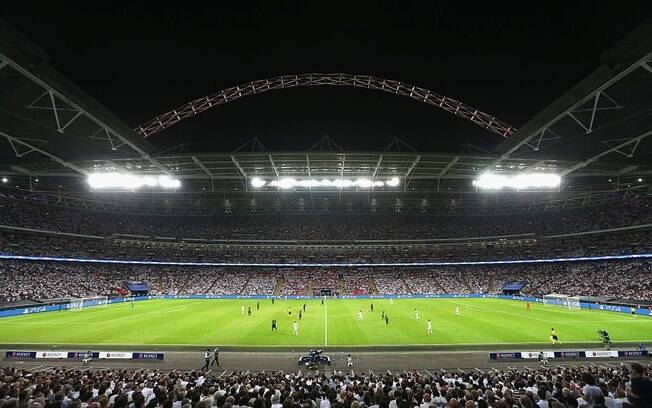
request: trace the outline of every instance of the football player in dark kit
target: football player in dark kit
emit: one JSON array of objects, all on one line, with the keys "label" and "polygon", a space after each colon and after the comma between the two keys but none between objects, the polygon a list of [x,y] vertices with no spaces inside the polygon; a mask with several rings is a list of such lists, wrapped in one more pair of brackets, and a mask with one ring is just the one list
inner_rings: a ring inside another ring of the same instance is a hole
[{"label": "football player in dark kit", "polygon": [[277,323],[275,319],[272,320],[272,325],[271,327],[272,331],[277,331]]}]

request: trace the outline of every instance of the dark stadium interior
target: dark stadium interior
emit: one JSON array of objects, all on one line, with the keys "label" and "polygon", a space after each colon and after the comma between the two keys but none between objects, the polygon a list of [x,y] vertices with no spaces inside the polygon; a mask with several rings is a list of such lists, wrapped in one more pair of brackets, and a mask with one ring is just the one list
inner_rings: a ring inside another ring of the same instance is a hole
[{"label": "dark stadium interior", "polygon": [[[331,3],[283,1],[226,4],[10,4],[0,14],[0,359],[0,408],[609,408],[652,407],[652,367],[647,347],[652,343],[652,5],[644,1],[510,5],[402,1]],[[175,301],[242,310],[223,328],[208,319],[181,342],[156,331],[153,319],[182,331],[199,326],[185,305],[180,320],[140,306]],[[398,304],[410,315],[407,324],[393,308],[398,342],[373,327],[390,326],[386,313],[369,326],[356,306],[354,318],[335,306],[356,301]],[[483,321],[463,306],[465,301],[500,301],[512,308]],[[322,310],[298,324],[291,309],[294,301],[321,303]],[[486,340],[448,338],[443,329],[448,318],[459,333],[489,334]],[[452,301],[448,315],[434,316],[435,337],[427,307]],[[265,339],[288,308],[282,340]],[[261,323],[250,312],[254,301],[275,319]],[[347,330],[361,337],[338,342],[331,333]],[[61,322],[72,322],[61,342],[53,339]],[[316,326],[319,344],[299,337]],[[127,333],[103,333],[110,320]],[[83,331],[98,335],[98,342],[82,340]],[[546,336],[532,337],[544,325]]]}]

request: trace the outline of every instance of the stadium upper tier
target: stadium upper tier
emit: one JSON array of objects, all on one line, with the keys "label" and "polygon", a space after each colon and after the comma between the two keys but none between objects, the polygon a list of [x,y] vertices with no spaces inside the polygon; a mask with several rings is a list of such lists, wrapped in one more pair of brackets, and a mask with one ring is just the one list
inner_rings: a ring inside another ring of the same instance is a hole
[{"label": "stadium upper tier", "polygon": [[126,260],[188,262],[267,263],[382,263],[386,262],[409,263],[419,262],[508,260],[652,253],[652,230],[637,232],[608,233],[596,235],[572,235],[564,238],[493,240],[471,242],[417,243],[413,241],[401,242],[328,244],[276,243],[269,241],[256,243],[227,241],[222,243],[213,243],[128,239],[80,238],[57,234],[46,234],[16,231],[0,232],[0,252],[11,255]]},{"label": "stadium upper tier", "polygon": [[20,200],[0,200],[0,225],[104,237],[120,235],[133,235],[143,237],[166,237],[176,239],[225,240],[288,240],[293,241],[418,240],[494,237],[506,235],[529,234],[536,236],[548,236],[595,231],[644,225],[652,222],[652,205],[649,199],[630,199],[606,205],[577,209],[513,215],[458,216],[402,215],[302,215],[196,216],[162,216],[106,213],[76,210],[54,206],[32,205]]}]

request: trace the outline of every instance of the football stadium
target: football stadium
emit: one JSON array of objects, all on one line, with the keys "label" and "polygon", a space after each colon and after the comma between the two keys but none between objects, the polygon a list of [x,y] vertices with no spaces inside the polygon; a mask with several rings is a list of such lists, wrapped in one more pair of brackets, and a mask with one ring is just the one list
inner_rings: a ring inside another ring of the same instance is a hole
[{"label": "football stadium", "polygon": [[355,4],[348,15],[313,4],[216,5],[215,14],[115,7],[37,13],[18,3],[0,24],[0,408],[461,408],[652,407],[652,198],[652,19],[648,3],[638,11],[594,5],[594,22],[571,22],[583,13],[569,5],[554,34],[540,32],[559,17],[551,11],[537,16],[494,10],[472,13],[450,6],[377,2],[372,10]]}]

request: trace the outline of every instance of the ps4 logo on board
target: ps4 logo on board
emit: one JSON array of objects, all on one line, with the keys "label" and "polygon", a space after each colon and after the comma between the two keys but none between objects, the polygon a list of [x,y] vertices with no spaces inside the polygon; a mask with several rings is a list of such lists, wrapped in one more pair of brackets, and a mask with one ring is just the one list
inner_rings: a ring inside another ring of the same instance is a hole
[{"label": "ps4 logo on board", "polygon": [[24,309],[23,314],[36,313],[41,312],[45,312],[47,307],[43,306],[41,307],[28,308]]}]

